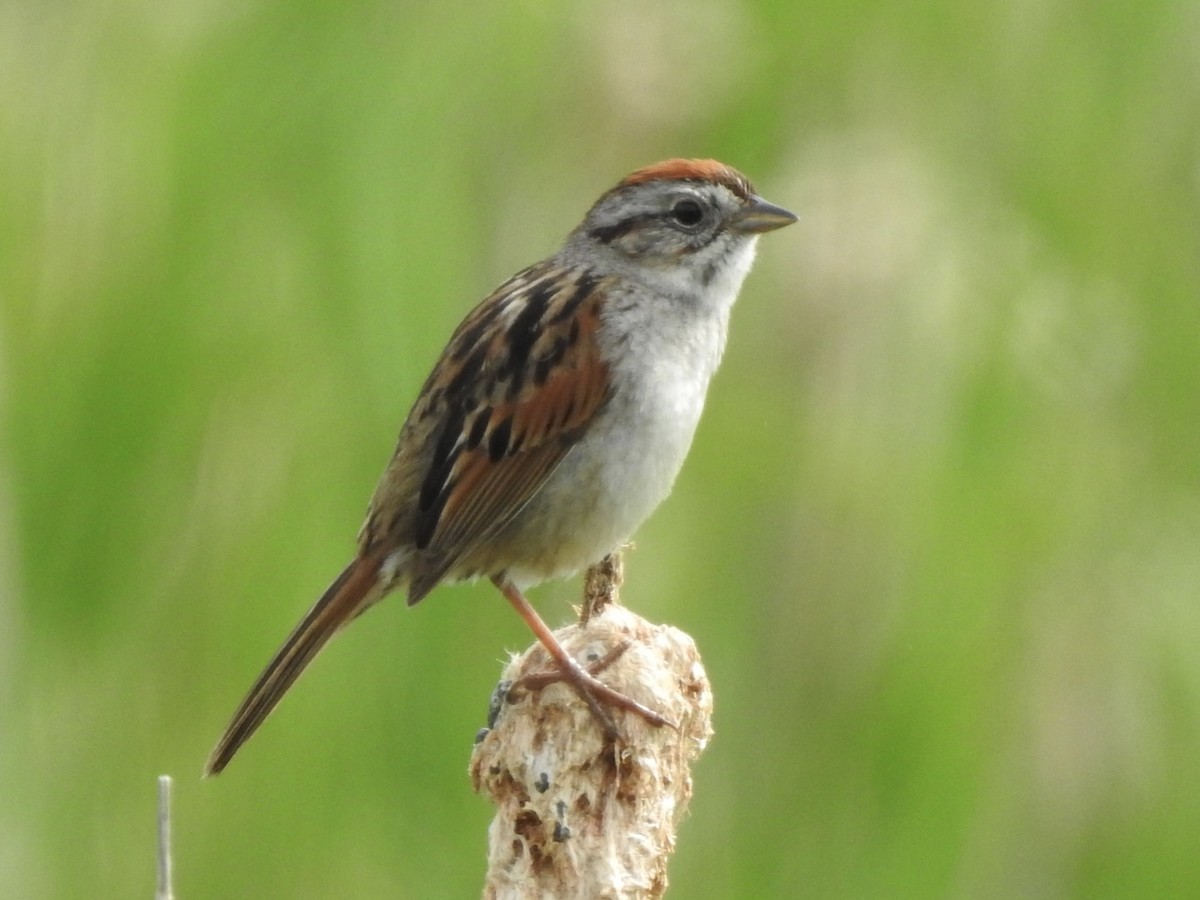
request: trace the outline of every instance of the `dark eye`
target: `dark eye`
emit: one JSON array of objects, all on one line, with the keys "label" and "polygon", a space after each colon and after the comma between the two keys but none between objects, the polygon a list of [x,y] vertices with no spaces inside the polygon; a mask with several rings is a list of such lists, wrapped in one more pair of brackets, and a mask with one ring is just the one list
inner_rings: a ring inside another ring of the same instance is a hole
[{"label": "dark eye", "polygon": [[690,199],[683,199],[676,202],[670,210],[670,216],[676,223],[685,228],[690,229],[694,228],[701,224],[704,219],[704,209],[697,201]]}]

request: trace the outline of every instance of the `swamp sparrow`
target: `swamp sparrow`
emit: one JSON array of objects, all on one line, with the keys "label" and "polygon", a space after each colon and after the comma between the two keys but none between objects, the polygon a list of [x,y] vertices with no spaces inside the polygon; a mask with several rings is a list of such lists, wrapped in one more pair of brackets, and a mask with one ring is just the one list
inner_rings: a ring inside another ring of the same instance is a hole
[{"label": "swamp sparrow", "polygon": [[334,633],[394,589],[404,590],[412,606],[440,583],[487,576],[517,610],[613,738],[615,731],[604,705],[628,709],[657,724],[668,724],[661,716],[603,684],[566,654],[521,592],[530,585],[578,572],[619,547],[668,494],[692,441],[708,386],[724,349],[730,310],[754,258],[757,235],[795,222],[795,215],[760,198],[744,175],[717,161],[673,159],[635,171],[600,197],[556,253],[510,278],[475,308],[458,327],[419,393],[368,508],[355,557],[300,622],[254,684],[206,764],[206,775],[219,773]]}]

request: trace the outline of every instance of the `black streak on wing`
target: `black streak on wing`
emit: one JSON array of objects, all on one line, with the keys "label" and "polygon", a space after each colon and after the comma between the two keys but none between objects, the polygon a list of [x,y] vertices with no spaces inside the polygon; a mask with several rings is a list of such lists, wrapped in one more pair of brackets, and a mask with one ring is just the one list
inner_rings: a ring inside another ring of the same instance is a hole
[{"label": "black streak on wing", "polygon": [[492,411],[490,407],[484,409],[476,415],[465,443],[465,449],[469,451],[477,447],[482,440],[491,417]]},{"label": "black streak on wing", "polygon": [[487,362],[488,348],[486,343],[481,343],[471,351],[469,356],[462,362],[459,370],[446,386],[446,396],[453,401],[465,402],[464,395],[473,384],[477,384]]},{"label": "black streak on wing", "polygon": [[[586,272],[577,279],[575,289],[570,298],[563,302],[549,323],[552,327],[574,316],[578,308],[593,292],[599,280],[590,272]],[[577,323],[573,323],[572,328],[577,331],[578,327]]]},{"label": "black streak on wing", "polygon": [[509,353],[508,365],[518,374],[523,370],[533,347],[542,330],[541,323],[554,293],[552,286],[541,285],[531,293],[524,307],[512,322],[507,334]]},{"label": "black streak on wing", "polygon": [[448,491],[446,482],[456,460],[465,417],[461,407],[456,405],[450,409],[433,454],[429,470],[422,485],[419,497],[415,537],[416,546],[420,549],[427,547],[435,531]]},{"label": "black streak on wing", "polygon": [[504,458],[510,451],[509,445],[512,428],[512,420],[511,415],[499,423],[492,432],[489,438],[488,449],[489,457],[492,462],[497,462]]}]

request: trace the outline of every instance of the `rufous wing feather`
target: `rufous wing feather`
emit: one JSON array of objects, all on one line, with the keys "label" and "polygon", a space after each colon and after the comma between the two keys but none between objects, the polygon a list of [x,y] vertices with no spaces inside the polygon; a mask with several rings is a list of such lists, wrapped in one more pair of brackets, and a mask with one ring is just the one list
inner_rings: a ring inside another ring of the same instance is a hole
[{"label": "rufous wing feather", "polygon": [[[584,274],[564,279],[560,270],[535,266],[510,292],[498,294],[459,329],[430,383],[449,385],[444,395],[447,411],[420,489],[409,591],[409,604],[417,602],[451,570],[516,516],[580,439],[609,398],[609,368],[600,355],[598,340],[605,284]],[[504,372],[490,371],[476,360],[507,360]],[[487,332],[476,327],[476,318],[506,327]],[[505,341],[504,353],[486,344]]]},{"label": "rufous wing feather", "polygon": [[239,749],[258,728],[306,667],[334,634],[377,598],[379,558],[360,556],[350,563],[302,619],[260,675],[239,707],[207,761],[204,772],[206,777],[220,773]]}]

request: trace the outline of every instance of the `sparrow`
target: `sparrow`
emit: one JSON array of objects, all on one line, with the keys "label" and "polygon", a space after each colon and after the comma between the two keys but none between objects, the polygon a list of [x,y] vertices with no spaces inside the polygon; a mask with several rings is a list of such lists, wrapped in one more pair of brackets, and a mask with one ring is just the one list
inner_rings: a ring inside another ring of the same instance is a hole
[{"label": "sparrow", "polygon": [[443,583],[487,577],[519,613],[569,682],[613,735],[606,705],[628,709],[657,724],[670,724],[653,711],[609,688],[567,654],[523,594],[542,581],[569,576],[601,560],[624,543],[670,491],[693,439],[708,387],[725,347],[730,311],[754,260],[758,235],[796,222],[796,215],[761,198],[745,175],[712,159],[672,159],[636,170],[600,197],[556,253],[512,276],[474,308],[459,325],[419,392],[368,507],[354,558],[308,611],[253,685],[206,763],[205,775],[219,774],[335,632],[392,591],[404,591],[411,606]]}]

